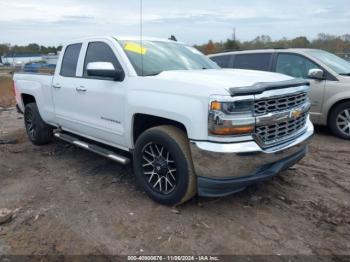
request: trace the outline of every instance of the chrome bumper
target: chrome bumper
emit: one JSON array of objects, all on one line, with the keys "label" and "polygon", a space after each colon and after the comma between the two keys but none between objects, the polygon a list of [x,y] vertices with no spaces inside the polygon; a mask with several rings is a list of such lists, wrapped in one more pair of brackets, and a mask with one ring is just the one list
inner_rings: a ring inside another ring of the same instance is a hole
[{"label": "chrome bumper", "polygon": [[309,140],[312,136],[314,132],[314,128],[310,120],[307,120],[306,130],[303,134],[291,141],[268,149],[263,149],[254,141],[234,143],[218,143],[191,141],[190,145],[194,167],[197,176],[216,179],[231,179],[249,176],[259,173],[259,170],[264,167],[270,165],[294,155],[306,148]]}]

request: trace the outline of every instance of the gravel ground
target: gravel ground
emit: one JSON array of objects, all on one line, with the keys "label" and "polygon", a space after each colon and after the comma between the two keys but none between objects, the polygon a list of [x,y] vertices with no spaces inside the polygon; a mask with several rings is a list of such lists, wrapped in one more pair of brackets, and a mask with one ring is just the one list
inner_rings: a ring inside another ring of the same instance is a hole
[{"label": "gravel ground", "polygon": [[76,254],[255,254],[266,255],[270,254],[293,255],[299,254],[312,255],[350,255],[350,142],[331,136],[325,128],[316,128],[317,132],[310,146],[310,154],[299,164],[269,181],[253,186],[238,194],[223,198],[209,199],[197,198],[175,209],[159,205],[151,201],[137,186],[130,166],[125,167],[60,141],[41,147],[34,146],[27,140],[23,126],[22,116],[11,110],[0,110],[0,139],[16,139],[18,144],[0,145],[0,208],[7,208],[13,212],[12,220],[0,226],[0,254]]}]

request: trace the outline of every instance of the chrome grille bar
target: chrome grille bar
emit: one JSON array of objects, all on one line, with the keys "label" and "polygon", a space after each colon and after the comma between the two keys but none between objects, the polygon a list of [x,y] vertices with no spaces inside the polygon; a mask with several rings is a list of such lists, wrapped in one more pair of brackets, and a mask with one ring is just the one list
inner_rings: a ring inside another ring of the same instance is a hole
[{"label": "chrome grille bar", "polygon": [[288,110],[301,105],[305,103],[307,100],[307,92],[302,92],[304,93],[300,93],[286,96],[277,97],[269,99],[263,99],[255,101],[254,105],[254,109],[255,115],[264,115],[271,112],[275,112]]},{"label": "chrome grille bar", "polygon": [[283,89],[269,90],[255,96],[254,107],[254,113],[256,120],[255,132],[253,135],[256,141],[261,147],[266,148],[281,144],[291,140],[305,132],[306,125],[311,104],[308,97],[308,93],[310,88],[307,84],[306,86],[297,86]]},{"label": "chrome grille bar", "polygon": [[255,132],[259,141],[266,146],[268,146],[287,139],[297,133],[305,127],[307,119],[308,113],[306,112],[301,115],[300,117],[271,125],[267,126],[257,126]]}]

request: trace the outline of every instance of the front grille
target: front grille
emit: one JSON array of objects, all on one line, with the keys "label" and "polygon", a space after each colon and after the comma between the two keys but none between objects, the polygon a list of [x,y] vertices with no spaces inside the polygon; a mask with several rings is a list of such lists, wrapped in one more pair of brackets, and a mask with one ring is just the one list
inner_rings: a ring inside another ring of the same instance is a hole
[{"label": "front grille", "polygon": [[298,118],[282,122],[267,126],[258,126],[255,131],[256,135],[261,142],[266,146],[280,142],[292,136],[296,133],[306,125],[307,117],[308,113],[306,112]]},{"label": "front grille", "polygon": [[305,103],[307,99],[307,93],[299,93],[294,95],[284,96],[268,99],[263,99],[255,101],[254,105],[255,115],[263,115],[271,112],[275,112],[287,110],[296,107]]}]

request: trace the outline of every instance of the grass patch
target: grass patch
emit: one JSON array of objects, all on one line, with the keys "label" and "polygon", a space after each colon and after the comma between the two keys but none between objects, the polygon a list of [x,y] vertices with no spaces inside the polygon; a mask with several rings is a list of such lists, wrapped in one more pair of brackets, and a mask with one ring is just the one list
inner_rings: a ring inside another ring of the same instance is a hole
[{"label": "grass patch", "polygon": [[11,77],[7,76],[0,76],[0,107],[8,107],[15,106],[16,103],[15,100],[13,92],[13,81]]}]

